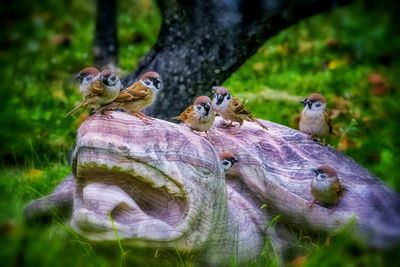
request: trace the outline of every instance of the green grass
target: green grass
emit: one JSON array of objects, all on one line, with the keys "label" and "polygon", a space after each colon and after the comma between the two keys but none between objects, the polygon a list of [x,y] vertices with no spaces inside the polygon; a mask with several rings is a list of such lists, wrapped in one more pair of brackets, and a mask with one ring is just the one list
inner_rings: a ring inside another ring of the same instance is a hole
[{"label": "green grass", "polygon": [[[116,243],[114,248],[107,252],[95,249],[75,235],[68,226],[58,219],[47,225],[27,225],[22,218],[24,205],[31,200],[50,193],[62,178],[71,171],[66,159],[74,142],[77,127],[85,116],[65,119],[64,115],[80,98],[72,77],[76,71],[92,62],[92,40],[94,16],[94,3],[75,0],[70,3],[51,0],[45,0],[41,4],[27,3],[22,6],[12,6],[14,19],[6,23],[7,30],[0,37],[0,71],[3,77],[0,98],[5,100],[0,107],[0,119],[2,126],[0,133],[0,240],[0,261],[3,266],[119,266],[126,264],[125,259],[132,258],[134,253]],[[329,107],[338,114],[334,122],[338,135],[329,139],[329,143],[353,158],[399,193],[400,187],[397,172],[400,165],[400,139],[397,132],[400,128],[399,58],[400,36],[394,32],[390,18],[380,11],[367,11],[359,4],[308,19],[282,32],[270,40],[234,74],[224,83],[233,93],[248,100],[247,106],[256,116],[296,128],[295,118],[302,107],[296,101],[317,90],[327,97]],[[131,71],[156,40],[161,18],[154,4],[146,0],[134,1],[119,2],[120,67],[126,71]],[[312,242],[305,236],[295,244],[302,252],[304,266],[388,266],[398,257],[395,252],[373,251],[351,241],[346,233],[319,238]],[[269,241],[255,266],[278,265]],[[164,263],[169,266],[182,265],[190,266],[194,259],[172,252],[159,252],[176,259]],[[373,73],[379,73],[389,84],[382,92],[373,87],[367,79]],[[158,263],[158,255],[153,255],[152,264]],[[233,258],[231,266],[238,265]]]}]

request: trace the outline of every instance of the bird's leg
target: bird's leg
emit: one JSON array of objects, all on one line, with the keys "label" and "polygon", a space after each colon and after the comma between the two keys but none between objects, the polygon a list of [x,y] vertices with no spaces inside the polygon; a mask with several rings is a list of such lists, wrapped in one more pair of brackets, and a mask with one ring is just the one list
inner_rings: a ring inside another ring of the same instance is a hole
[{"label": "bird's leg", "polygon": [[136,112],[138,113],[143,117],[149,120],[156,120],[153,118],[148,116],[141,112]]},{"label": "bird's leg", "polygon": [[151,120],[146,116],[143,113],[139,112],[131,112],[131,114],[137,117],[141,120],[146,124],[151,124]]},{"label": "bird's leg", "polygon": [[112,111],[105,109],[103,109],[99,111],[101,115],[105,116],[107,120],[108,119],[112,119],[115,118],[109,113]]},{"label": "bird's leg", "polygon": [[327,144],[325,138],[326,137],[323,137],[322,142],[319,143],[323,146],[327,146]]},{"label": "bird's leg", "polygon": [[309,201],[308,206],[310,209],[313,207],[317,200],[316,199],[312,199],[314,200]]},{"label": "bird's leg", "polygon": [[228,128],[233,126],[232,121],[229,122],[225,120],[224,120],[220,122],[220,126],[225,127],[223,128]]},{"label": "bird's leg", "polygon": [[235,135],[239,133],[240,130],[240,126],[236,128],[237,129],[227,131],[227,133],[231,135]]},{"label": "bird's leg", "polygon": [[206,137],[207,140],[212,143],[212,142],[209,136],[207,131],[205,131]]},{"label": "bird's leg", "polygon": [[110,110],[106,109],[108,108],[107,106],[103,106],[98,108],[93,111],[95,115],[96,114],[99,113],[104,116],[108,119],[113,119],[114,117],[108,113],[112,110]]}]

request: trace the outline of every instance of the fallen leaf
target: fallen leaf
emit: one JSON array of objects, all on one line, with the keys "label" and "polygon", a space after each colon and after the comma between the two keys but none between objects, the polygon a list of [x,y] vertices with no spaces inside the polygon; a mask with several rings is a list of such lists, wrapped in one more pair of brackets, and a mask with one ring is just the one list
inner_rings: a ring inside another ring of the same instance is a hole
[{"label": "fallen leaf", "polygon": [[276,49],[278,54],[283,55],[287,55],[288,53],[288,45],[286,44],[281,44],[279,45],[278,45]]},{"label": "fallen leaf", "polygon": [[368,76],[368,81],[372,86],[371,93],[375,96],[382,96],[390,92],[391,87],[389,83],[381,74],[374,72]]},{"label": "fallen leaf", "polygon": [[26,180],[33,181],[37,180],[43,175],[43,171],[35,168],[32,168],[24,174],[23,179]]},{"label": "fallen leaf", "polygon": [[356,145],[356,143],[350,139],[347,135],[345,135],[340,138],[340,139],[337,146],[337,150],[343,152],[347,151],[350,147],[355,147]]},{"label": "fallen leaf", "polygon": [[327,38],[325,41],[325,46],[328,48],[333,49],[338,47],[339,45],[339,43],[337,39],[333,38]]},{"label": "fallen leaf", "polygon": [[346,65],[347,63],[348,65],[348,59],[346,58],[341,58],[343,59],[338,59],[330,60],[328,63],[327,68],[330,70],[332,70],[340,68]]},{"label": "fallen leaf", "polygon": [[300,256],[296,258],[288,264],[288,267],[300,267],[304,266],[306,261],[308,257],[307,253],[306,255]]},{"label": "fallen leaf", "polygon": [[263,72],[265,68],[265,63],[259,62],[257,62],[252,65],[252,69],[257,72]]},{"label": "fallen leaf", "polygon": [[302,41],[300,40],[298,44],[298,49],[299,53],[304,53],[313,49],[314,47],[314,42],[306,41]]}]

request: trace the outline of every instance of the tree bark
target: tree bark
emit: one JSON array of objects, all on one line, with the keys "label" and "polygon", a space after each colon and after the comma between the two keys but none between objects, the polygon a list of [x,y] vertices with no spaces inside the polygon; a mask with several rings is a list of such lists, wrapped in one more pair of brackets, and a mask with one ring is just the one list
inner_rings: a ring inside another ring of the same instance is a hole
[{"label": "tree bark", "polygon": [[96,21],[93,52],[94,54],[94,60],[96,67],[101,68],[107,67],[112,69],[116,68],[118,61],[118,50],[117,27],[117,5],[116,0],[97,0],[96,5]]}]

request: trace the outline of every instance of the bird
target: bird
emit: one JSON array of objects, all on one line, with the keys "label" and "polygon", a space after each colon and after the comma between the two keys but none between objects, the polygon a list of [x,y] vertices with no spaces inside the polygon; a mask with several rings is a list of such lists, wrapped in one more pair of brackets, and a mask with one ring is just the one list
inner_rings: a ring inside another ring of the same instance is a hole
[{"label": "bird", "polygon": [[215,117],[215,113],[211,107],[211,99],[207,96],[202,95],[196,98],[193,104],[184,110],[179,116],[172,118],[173,119],[180,120],[192,130],[206,133],[208,139],[210,140],[207,131],[212,127]]},{"label": "bird", "polygon": [[318,202],[326,206],[330,206],[335,204],[339,202],[343,193],[343,188],[337,176],[337,172],[333,167],[327,166],[321,166],[317,168],[311,170],[316,174],[311,183],[311,193],[314,199],[310,202],[309,206],[312,207],[314,203]]},{"label": "bird", "polygon": [[234,164],[239,161],[232,152],[228,151],[223,151],[225,152],[220,153],[219,157],[221,161],[221,163],[225,172],[226,172],[233,167]]},{"label": "bird", "polygon": [[305,105],[300,115],[299,130],[304,133],[308,134],[311,139],[316,140],[320,137],[324,137],[322,144],[325,144],[325,136],[329,134],[334,134],[331,119],[326,109],[326,103],[325,99],[321,94],[317,93],[313,93],[299,103]]},{"label": "bird", "polygon": [[216,92],[212,101],[212,106],[216,113],[220,115],[225,120],[229,122],[222,122],[221,125],[226,127],[230,127],[234,126],[232,122],[237,122],[239,125],[238,130],[242,125],[244,121],[248,121],[255,122],[263,128],[267,130],[268,128],[262,123],[258,120],[247,110],[246,110],[244,106],[238,98],[232,96],[226,88],[220,86],[216,86],[212,89]]},{"label": "bird", "polygon": [[88,88],[88,92],[81,103],[69,112],[68,111],[67,116],[72,115],[76,112],[81,108],[87,106],[95,109],[95,112],[101,107],[113,101],[119,94],[122,85],[120,80],[116,74],[110,70],[106,69],[101,72],[99,76],[99,79],[91,83],[90,87]]},{"label": "bird", "polygon": [[81,70],[74,78],[79,80],[79,89],[84,99],[89,92],[89,89],[92,83],[99,79],[100,74],[99,70],[93,67],[86,67]]},{"label": "bird", "polygon": [[119,94],[113,102],[107,105],[102,107],[99,111],[108,110],[116,110],[120,109],[125,111],[139,118],[146,123],[148,123],[148,120],[153,118],[148,117],[144,114],[141,111],[151,105],[155,99],[158,92],[162,87],[162,81],[160,76],[157,72],[153,71],[148,71],[141,76],[139,80],[120,92]]}]

